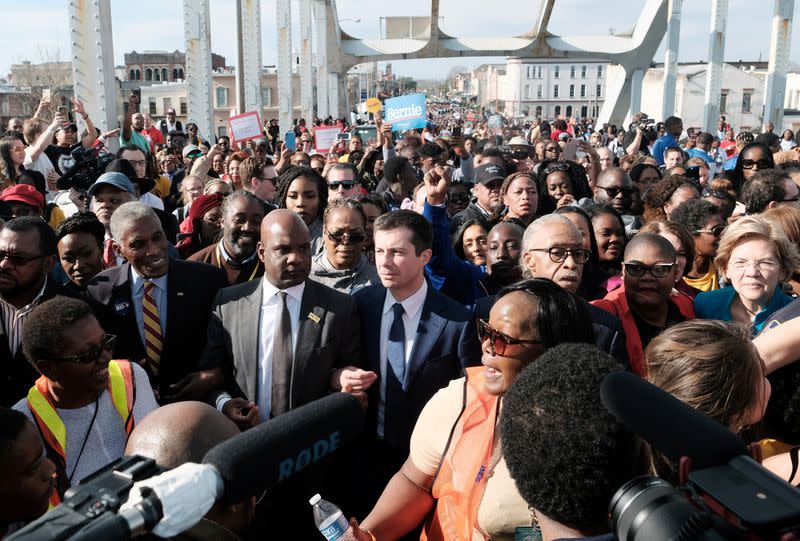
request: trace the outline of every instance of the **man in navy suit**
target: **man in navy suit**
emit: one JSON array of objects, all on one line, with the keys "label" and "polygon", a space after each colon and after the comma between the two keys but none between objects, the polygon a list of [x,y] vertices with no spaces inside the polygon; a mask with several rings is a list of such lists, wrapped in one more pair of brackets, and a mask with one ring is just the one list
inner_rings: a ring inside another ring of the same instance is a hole
[{"label": "man in navy suit", "polygon": [[364,288],[354,294],[361,315],[363,367],[372,372],[354,371],[342,375],[341,382],[354,390],[368,389],[369,402],[365,449],[369,467],[369,491],[373,503],[389,480],[408,457],[410,436],[420,412],[431,397],[452,380],[462,376],[463,368],[479,364],[481,354],[474,321],[469,311],[461,305],[438,292],[425,281],[424,269],[431,256],[432,233],[431,224],[421,215],[405,209],[384,214],[375,221],[374,229],[376,266],[382,284]]}]

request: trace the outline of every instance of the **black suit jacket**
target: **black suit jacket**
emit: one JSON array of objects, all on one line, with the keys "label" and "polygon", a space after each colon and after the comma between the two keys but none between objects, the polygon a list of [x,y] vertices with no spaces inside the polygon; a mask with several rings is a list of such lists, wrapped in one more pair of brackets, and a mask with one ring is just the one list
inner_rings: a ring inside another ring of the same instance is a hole
[{"label": "black suit jacket", "polygon": [[[329,394],[331,371],[350,365],[360,365],[360,336],[359,317],[353,297],[311,280],[306,280],[302,299],[291,381],[290,410]],[[222,367],[226,377],[228,393],[255,402],[257,398],[258,370],[259,321],[263,291],[263,278],[221,289],[217,296],[208,326],[208,340],[203,356],[202,369]]]},{"label": "black suit jacket", "polygon": [[[610,354],[627,368],[629,368],[629,361],[625,342],[626,340],[621,321],[615,316],[579,298],[580,303],[587,311],[590,317],[594,334],[594,343],[597,348]],[[497,299],[496,294],[478,299],[474,309],[476,317],[488,321],[490,311]]]},{"label": "black suit jacket", "polygon": [[[164,136],[165,140],[168,134],[167,127],[167,122],[165,118],[159,121],[158,127]],[[181,132],[183,131],[183,127],[180,121],[176,119],[175,128],[177,131]]]},{"label": "black suit jacket", "polygon": [[[167,392],[167,387],[198,368],[198,361],[205,345],[205,335],[213,300],[219,290],[227,284],[227,278],[224,271],[206,264],[170,259],[167,284],[167,308],[165,334],[158,378],[150,378],[155,388],[159,389],[163,397]],[[117,335],[118,339],[114,354],[115,358],[141,362],[145,357],[145,349],[137,325],[131,291],[130,263],[126,263],[120,266],[107,269],[96,276],[87,287],[87,295],[94,306],[101,324],[108,333]]]},{"label": "black suit jacket", "polygon": [[[405,380],[403,385],[405,404],[392,404],[393,411],[404,411],[402,425],[396,417],[393,423],[395,432],[390,439],[405,442],[405,452],[418,416],[430,398],[440,389],[448,385],[451,380],[462,377],[464,368],[480,364],[481,351],[472,314],[461,305],[437,291],[429,284],[412,350],[410,354]],[[382,379],[380,356],[380,332],[383,308],[386,296],[386,288],[378,284],[361,289],[354,293],[361,317],[365,369],[376,372]],[[376,435],[377,413],[381,381],[377,380],[370,388],[367,426],[370,434]]]},{"label": "black suit jacket", "polygon": [[[22,350],[21,345],[17,350],[16,354],[12,356],[8,344],[7,336],[0,325],[0,406],[11,407],[18,401],[26,396],[31,387],[40,374],[36,371],[27,359]],[[55,281],[49,276],[41,298],[40,303],[59,295],[71,297],[81,297]]]}]

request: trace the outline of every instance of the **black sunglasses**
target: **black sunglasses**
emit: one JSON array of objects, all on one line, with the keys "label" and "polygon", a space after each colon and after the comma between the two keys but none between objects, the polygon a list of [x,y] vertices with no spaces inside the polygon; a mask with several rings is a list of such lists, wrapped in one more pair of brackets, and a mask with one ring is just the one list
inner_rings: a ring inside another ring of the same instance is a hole
[{"label": "black sunglasses", "polygon": [[718,238],[722,235],[726,228],[726,225],[719,225],[709,229],[702,229],[694,230],[694,234],[704,233],[712,235]]},{"label": "black sunglasses", "polygon": [[531,347],[543,343],[537,340],[523,340],[512,338],[501,332],[493,328],[489,323],[482,319],[478,319],[477,326],[478,337],[481,343],[487,340],[490,340],[490,350],[493,355],[504,355],[506,350],[507,346],[517,345],[521,345],[525,347]]},{"label": "black sunglasses", "polygon": [[634,189],[630,188],[606,187],[597,185],[597,188],[603,189],[607,193],[609,197],[613,199],[617,197],[621,193],[624,198],[628,198],[633,195]]},{"label": "black sunglasses", "polygon": [[672,270],[676,263],[662,263],[650,266],[648,266],[638,262],[624,262],[623,264],[627,273],[635,277],[641,277],[648,272],[655,278],[662,278],[668,275]]},{"label": "black sunglasses", "polygon": [[460,193],[448,194],[448,201],[453,203],[460,202],[469,202],[471,198],[470,194],[465,192]]},{"label": "black sunglasses", "polygon": [[103,339],[99,346],[95,346],[83,353],[65,356],[58,359],[62,361],[72,362],[78,364],[87,364],[96,362],[104,352],[113,352],[118,336],[107,334]]},{"label": "black sunglasses", "polygon": [[772,167],[770,161],[766,159],[755,160],[743,159],[741,162],[742,167],[745,169],[751,169],[757,165],[759,170]]},{"label": "black sunglasses", "polygon": [[704,188],[701,194],[702,198],[711,197],[715,197],[719,199],[732,200],[733,198],[730,193],[725,190],[720,188],[714,189]]},{"label": "black sunglasses", "polygon": [[550,172],[559,171],[563,172],[570,170],[570,165],[566,162],[557,162],[548,165],[544,172],[545,175],[552,173]]},{"label": "black sunglasses", "polygon": [[42,255],[32,256],[12,253],[4,251],[0,251],[0,263],[6,259],[14,266],[23,266],[35,260],[46,256]]},{"label": "black sunglasses", "polygon": [[363,242],[367,237],[362,233],[339,232],[335,233],[327,232],[329,239],[333,242],[339,244],[343,244],[346,242],[351,244],[355,244]]},{"label": "black sunglasses", "polygon": [[341,187],[347,190],[352,189],[356,185],[355,181],[345,180],[347,181],[337,181],[328,183],[329,189],[336,190]]}]

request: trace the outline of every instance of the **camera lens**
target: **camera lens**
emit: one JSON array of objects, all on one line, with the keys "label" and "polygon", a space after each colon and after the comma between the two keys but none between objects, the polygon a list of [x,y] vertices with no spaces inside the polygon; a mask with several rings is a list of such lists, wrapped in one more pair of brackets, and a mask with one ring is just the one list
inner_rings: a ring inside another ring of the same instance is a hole
[{"label": "camera lens", "polygon": [[609,509],[612,531],[616,531],[619,541],[656,541],[672,539],[695,510],[693,506],[666,481],[650,476],[644,476],[633,479],[622,486],[615,494],[611,501]]}]

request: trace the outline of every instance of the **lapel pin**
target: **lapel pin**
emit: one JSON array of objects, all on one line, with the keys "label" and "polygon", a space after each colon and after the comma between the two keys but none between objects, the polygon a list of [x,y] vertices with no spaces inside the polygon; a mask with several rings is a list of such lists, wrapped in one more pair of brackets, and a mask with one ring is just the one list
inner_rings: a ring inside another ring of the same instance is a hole
[{"label": "lapel pin", "polygon": [[309,312],[308,316],[307,317],[315,323],[318,324],[320,323],[320,317],[313,313],[314,312]]}]

